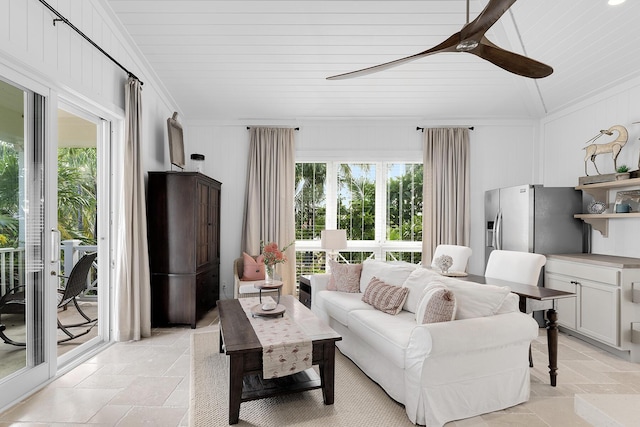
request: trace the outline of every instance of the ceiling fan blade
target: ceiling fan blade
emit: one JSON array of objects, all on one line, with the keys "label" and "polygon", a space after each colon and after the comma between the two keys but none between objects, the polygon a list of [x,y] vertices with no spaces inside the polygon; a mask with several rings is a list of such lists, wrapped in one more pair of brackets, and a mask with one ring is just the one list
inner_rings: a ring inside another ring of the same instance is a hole
[{"label": "ceiling fan blade", "polygon": [[457,32],[448,38],[448,39],[436,46],[420,53],[396,60],[374,66],[351,72],[327,77],[327,80],[337,80],[346,79],[368,75],[374,73],[398,66],[405,63],[440,52],[454,52],[456,46],[460,40],[460,32]]},{"label": "ceiling fan blade", "polygon": [[492,43],[484,36],[476,48],[468,52],[488,61],[509,72],[534,79],[546,77],[553,73],[553,68],[545,64],[513,52],[508,51],[497,46]]},{"label": "ceiling fan blade", "polygon": [[466,25],[461,31],[461,39],[466,40],[470,38],[480,39],[491,26],[514,4],[516,0],[490,0],[481,13],[472,21]]}]

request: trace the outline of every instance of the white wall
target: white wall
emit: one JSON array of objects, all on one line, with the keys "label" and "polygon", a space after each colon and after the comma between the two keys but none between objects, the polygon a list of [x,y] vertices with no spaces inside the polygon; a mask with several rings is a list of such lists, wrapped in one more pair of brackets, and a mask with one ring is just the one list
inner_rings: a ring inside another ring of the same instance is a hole
[{"label": "white wall", "polygon": [[[470,264],[470,271],[481,274],[484,269],[483,215],[484,191],[495,187],[535,182],[533,159],[537,157],[536,144],[537,123],[517,121],[482,123],[478,121],[473,123],[475,130],[470,132],[471,150],[471,204],[472,228],[471,245],[474,251]],[[235,258],[241,255],[240,243],[246,178],[246,167],[250,134],[245,128],[255,123],[240,123],[188,122],[185,127],[185,141],[187,156],[192,153],[205,154],[204,173],[222,182],[221,230],[221,282],[227,286],[220,293],[228,298],[232,295],[233,277],[232,265]],[[278,126],[301,127],[296,134],[296,156],[299,161],[342,159],[349,160],[413,160],[422,161],[422,133],[416,130],[416,126],[455,126],[451,123],[432,123],[398,120],[356,121],[299,121],[287,123],[270,123]]]},{"label": "white wall", "polygon": [[[124,88],[127,78],[127,74],[63,22],[53,25],[54,14],[37,1],[7,0],[0,2],[0,56],[4,65],[39,82],[60,96],[70,100],[98,115],[119,118],[124,117]],[[49,3],[98,45],[143,81],[143,163],[146,170],[161,170],[170,168],[165,126],[166,120],[178,107],[154,76],[123,34],[120,24],[113,21],[110,10],[106,10],[99,1],[60,1]],[[56,141],[56,135],[48,135],[47,140]],[[116,144],[124,144],[120,139]]]},{"label": "white wall", "polygon": [[[632,170],[638,169],[640,146],[638,139],[640,135],[640,124],[632,123],[640,121],[640,79],[634,79],[586,101],[549,116],[541,121],[541,134],[542,160],[540,170],[545,184],[551,186],[578,186],[578,177],[585,175],[584,162],[586,142],[599,133],[600,129],[607,129],[613,125],[624,125],[629,133],[629,138],[618,157],[618,165],[625,164]],[[640,257],[640,250],[637,239],[640,235],[640,218],[609,220],[608,238],[604,238],[598,231],[592,231],[592,252],[596,253],[634,257]],[[614,173],[613,162],[610,154],[601,154],[595,159],[601,174]],[[616,138],[603,136],[595,142],[601,143],[608,142]],[[594,167],[589,160],[588,171],[589,175],[596,175]]]}]

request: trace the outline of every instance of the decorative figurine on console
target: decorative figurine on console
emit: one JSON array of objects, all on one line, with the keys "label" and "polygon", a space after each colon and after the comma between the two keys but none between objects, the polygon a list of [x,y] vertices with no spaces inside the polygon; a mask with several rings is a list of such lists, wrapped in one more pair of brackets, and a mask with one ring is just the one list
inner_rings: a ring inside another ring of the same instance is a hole
[{"label": "decorative figurine on console", "polygon": [[447,274],[449,269],[453,264],[453,258],[448,255],[444,254],[435,259],[435,265],[440,269],[442,274]]}]

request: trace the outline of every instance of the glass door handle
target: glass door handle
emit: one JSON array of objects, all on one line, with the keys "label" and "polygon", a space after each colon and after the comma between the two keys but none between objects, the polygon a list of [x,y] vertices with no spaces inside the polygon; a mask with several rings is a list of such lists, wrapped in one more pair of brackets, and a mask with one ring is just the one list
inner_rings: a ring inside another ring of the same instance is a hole
[{"label": "glass door handle", "polygon": [[56,229],[51,229],[51,263],[55,263],[60,261],[60,231]]}]

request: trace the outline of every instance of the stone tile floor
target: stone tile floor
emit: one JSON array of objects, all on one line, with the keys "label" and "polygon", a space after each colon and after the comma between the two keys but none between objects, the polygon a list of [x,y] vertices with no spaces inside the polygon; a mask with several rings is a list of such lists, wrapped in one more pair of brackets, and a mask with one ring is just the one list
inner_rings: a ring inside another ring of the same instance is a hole
[{"label": "stone tile floor", "polygon": [[[32,396],[0,415],[0,426],[20,426],[86,424],[110,426],[135,426],[143,424],[158,426],[188,426],[190,334],[217,328],[217,310],[213,310],[200,320],[197,329],[193,330],[186,326],[154,329],[152,337],[135,343],[117,343],[54,381]],[[625,420],[640,420],[640,364],[630,363],[573,337],[560,333],[558,387],[549,387],[545,331],[540,329],[540,336],[533,342],[532,351],[535,365],[531,372],[531,397],[528,402],[506,410],[449,423],[447,427],[492,426],[556,426],[627,425]],[[576,406],[583,417],[576,415],[574,400]]]}]

